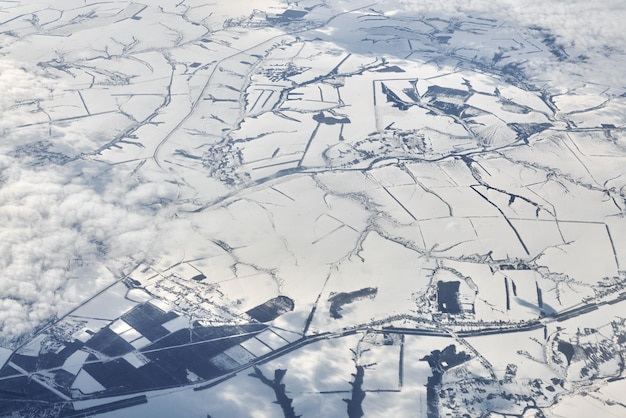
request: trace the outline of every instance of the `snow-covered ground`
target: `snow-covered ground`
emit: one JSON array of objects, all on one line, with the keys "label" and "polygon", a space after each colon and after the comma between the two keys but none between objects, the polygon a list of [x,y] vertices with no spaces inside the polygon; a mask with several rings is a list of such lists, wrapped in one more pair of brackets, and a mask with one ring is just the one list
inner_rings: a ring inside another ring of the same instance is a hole
[{"label": "snow-covered ground", "polygon": [[625,38],[621,26],[626,10],[620,2],[505,2],[497,7],[488,2],[390,0],[282,1],[92,2],[61,0],[54,3],[0,0],[0,416],[59,416],[66,414],[241,417],[348,416],[576,416],[619,414],[626,402],[622,390],[626,328],[622,315],[626,290],[626,231]]}]

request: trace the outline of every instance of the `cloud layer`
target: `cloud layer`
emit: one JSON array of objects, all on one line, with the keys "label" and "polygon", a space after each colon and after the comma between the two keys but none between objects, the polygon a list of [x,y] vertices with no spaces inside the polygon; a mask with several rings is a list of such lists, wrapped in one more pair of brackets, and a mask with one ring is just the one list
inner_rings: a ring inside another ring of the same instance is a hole
[{"label": "cloud layer", "polygon": [[538,26],[548,29],[565,44],[574,44],[583,49],[587,49],[614,43],[615,48],[623,46],[626,39],[626,35],[620,26],[620,17],[626,17],[626,3],[619,0],[604,0],[596,2],[591,2],[580,0],[567,1],[563,0],[531,0],[523,2],[512,0],[504,0],[496,2],[481,0],[399,0],[403,11],[407,12],[428,13],[459,16],[470,14],[491,15],[497,18],[504,19],[521,26]]},{"label": "cloud layer", "polygon": [[18,161],[9,157],[0,159],[1,186],[0,191],[0,268],[2,275],[0,282],[0,336],[11,339],[30,331],[44,320],[66,311],[114,278],[101,267],[124,269],[130,261],[130,256],[137,258],[155,242],[158,232],[157,226],[159,215],[144,207],[145,203],[168,198],[169,191],[155,186],[138,185],[134,190],[124,190],[131,197],[118,200],[121,186],[110,183],[100,190],[95,189],[97,184],[89,173],[81,172],[78,164],[73,167],[53,166],[34,168],[25,167]]},{"label": "cloud layer", "polygon": [[[541,28],[554,37],[554,41],[565,48],[571,57],[577,57],[581,55],[588,57],[589,66],[579,62],[575,66],[594,82],[609,84],[626,82],[626,77],[617,66],[598,66],[596,60],[619,56],[621,61],[625,58],[626,33],[621,26],[626,17],[626,3],[619,0],[605,0],[594,2],[579,0],[532,0],[521,2],[513,0],[504,0],[496,2],[481,0],[399,0],[400,9],[397,13],[415,13],[453,17],[472,16],[495,19],[501,24],[506,24],[523,29],[531,27]],[[558,65],[554,62],[543,62],[530,57],[525,67],[531,72],[545,76],[546,71],[552,74],[559,71],[562,64]]]},{"label": "cloud layer", "polygon": [[[0,60],[0,112],[3,116],[0,123],[0,246],[0,345],[6,345],[17,338],[26,335],[47,320],[63,314],[113,280],[120,278],[121,272],[151,248],[157,240],[159,225],[165,222],[161,210],[175,195],[175,190],[168,185],[145,183],[129,176],[127,171],[92,161],[79,160],[63,165],[56,164],[57,161],[41,160],[28,151],[16,155],[15,150],[24,145],[40,142],[39,129],[14,130],[16,126],[28,120],[32,103],[47,97],[53,89],[61,86],[54,80],[44,78],[14,62]],[[65,133],[62,128],[56,128],[61,142]],[[83,132],[86,138],[95,133]],[[62,145],[67,149],[69,142],[65,141]]]}]

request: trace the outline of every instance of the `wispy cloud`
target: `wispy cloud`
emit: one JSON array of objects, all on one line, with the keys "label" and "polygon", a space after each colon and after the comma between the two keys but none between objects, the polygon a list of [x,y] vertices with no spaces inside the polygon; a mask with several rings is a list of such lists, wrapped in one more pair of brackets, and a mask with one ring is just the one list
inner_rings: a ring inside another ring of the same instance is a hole
[{"label": "wispy cloud", "polygon": [[[14,339],[27,334],[49,319],[63,314],[100,288],[118,278],[128,265],[153,246],[159,231],[158,225],[163,223],[159,210],[176,196],[174,188],[166,184],[145,183],[128,176],[128,172],[98,162],[78,160],[62,165],[53,160],[38,161],[31,148],[16,154],[17,149],[42,140],[37,129],[14,129],[31,118],[32,103],[45,100],[58,85],[57,81],[38,76],[36,70],[30,71],[12,61],[0,61],[0,138],[0,262],[0,344],[7,344]],[[97,132],[84,132],[85,139],[73,141],[75,134],[57,126],[54,133],[64,149],[78,154],[85,141]]]},{"label": "wispy cloud", "polygon": [[[101,267],[124,269],[130,261],[130,256],[137,257],[155,241],[158,233],[157,222],[158,216],[145,208],[168,199],[172,191],[158,186],[140,185],[133,190],[119,190],[121,186],[110,183],[100,190],[96,189],[97,182],[81,170],[80,163],[67,166],[24,167],[18,160],[4,156],[0,161],[0,225],[0,269],[2,276],[0,283],[0,336],[10,339],[29,332],[44,320],[65,312],[115,277]],[[125,193],[130,198],[118,201],[118,195]]]},{"label": "wispy cloud", "polygon": [[[567,1],[559,0],[533,0],[521,2],[512,0],[494,2],[482,0],[446,0],[442,1],[430,0],[399,0],[399,8],[395,13],[420,14],[433,16],[452,17],[471,16],[496,19],[499,24],[510,25],[523,30],[532,27],[543,29],[554,38],[554,42],[563,47],[572,58],[587,57],[587,63],[579,61],[574,64],[576,68],[592,81],[602,83],[623,83],[626,78],[618,66],[600,66],[596,60],[619,57],[622,61],[625,57],[626,33],[621,26],[626,17],[626,3],[619,0],[604,0],[593,2],[578,0]],[[545,71],[552,73],[562,72],[563,66],[567,66],[567,71],[573,71],[572,64],[564,63],[559,64],[536,57],[529,57],[525,65],[528,71],[545,75]]]},{"label": "wispy cloud", "polygon": [[[626,16],[626,4],[619,0],[604,0],[593,2],[578,0],[567,1],[561,0],[531,0],[523,2],[511,0],[504,0],[497,2],[482,0],[446,0],[442,1],[430,0],[399,0],[403,12],[420,13],[428,13],[460,16],[464,15],[489,14],[494,16],[522,26],[541,26],[550,30],[566,44],[573,44],[585,48],[601,46],[612,41],[622,41],[626,40],[626,34],[620,28],[620,17]],[[614,45],[619,46],[624,45],[623,42]]]},{"label": "wispy cloud", "polygon": [[12,60],[4,58],[0,60],[0,107],[0,134],[4,130],[14,127],[27,119],[28,115],[22,108],[39,100],[45,99],[49,95],[53,85],[50,81],[40,77],[29,71],[23,66]]}]

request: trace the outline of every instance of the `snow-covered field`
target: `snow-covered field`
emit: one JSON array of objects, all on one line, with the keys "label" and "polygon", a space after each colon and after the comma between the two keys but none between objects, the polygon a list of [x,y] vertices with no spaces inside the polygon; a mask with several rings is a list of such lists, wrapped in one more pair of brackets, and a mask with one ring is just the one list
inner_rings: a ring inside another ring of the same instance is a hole
[{"label": "snow-covered field", "polygon": [[302,417],[577,416],[622,414],[626,325],[622,317],[626,288],[626,99],[624,6],[620,1],[464,2],[459,0],[215,1],[150,2],[61,0],[54,2],[0,1],[0,416],[171,416]]}]

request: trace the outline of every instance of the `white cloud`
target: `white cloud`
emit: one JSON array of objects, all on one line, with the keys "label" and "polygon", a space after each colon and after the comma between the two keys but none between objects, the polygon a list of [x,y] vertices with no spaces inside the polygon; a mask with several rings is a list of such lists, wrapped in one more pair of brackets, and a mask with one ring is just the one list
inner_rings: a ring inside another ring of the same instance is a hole
[{"label": "white cloud", "polygon": [[[44,321],[66,312],[121,275],[121,270],[151,248],[157,240],[158,226],[165,223],[159,210],[175,197],[175,188],[169,185],[146,184],[128,176],[127,172],[98,162],[78,160],[65,165],[52,164],[45,160],[39,161],[28,151],[16,157],[14,153],[16,147],[34,143],[50,135],[46,128],[14,129],[20,124],[32,120],[30,103],[49,98],[53,91],[62,87],[58,81],[43,77],[34,70],[9,60],[0,61],[0,138],[0,272],[0,346],[31,332]],[[96,132],[82,132],[83,139],[75,140],[76,134],[62,127],[54,127],[56,147],[71,154],[77,154]]]},{"label": "white cloud", "polygon": [[0,113],[2,116],[0,119],[0,133],[4,129],[13,127],[27,119],[27,114],[21,107],[34,102],[45,99],[50,94],[50,90],[53,84],[48,80],[37,77],[35,73],[26,69],[25,67],[14,61],[7,59],[0,59]]},{"label": "white cloud", "polygon": [[2,274],[0,281],[0,338],[12,339],[32,330],[44,320],[66,311],[114,278],[98,271],[100,266],[122,267],[133,257],[141,255],[142,249],[148,249],[157,238],[157,215],[138,206],[162,201],[172,194],[168,188],[140,186],[142,199],[116,203],[115,197],[120,194],[119,184],[110,183],[97,192],[91,178],[80,170],[80,164],[34,168],[24,167],[19,161],[5,156],[0,161],[1,184],[0,191],[0,263]]},{"label": "white cloud", "polygon": [[[72,156],[101,141],[97,127],[77,132],[70,127],[60,125],[50,127],[46,124],[25,128],[17,128],[22,124],[41,120],[42,112],[32,113],[40,100],[43,104],[64,88],[63,81],[44,75],[35,65],[3,58],[0,62],[0,185],[0,346],[7,345],[27,335],[47,320],[65,313],[122,275],[122,271],[152,249],[157,248],[159,229],[167,227],[167,216],[163,208],[176,198],[176,187],[168,183],[158,184],[141,181],[128,175],[128,170],[89,160],[78,160],[60,166],[40,156],[47,152],[46,144],[50,144],[52,153],[62,152]],[[24,145],[26,151],[15,153]]]},{"label": "white cloud", "polygon": [[[531,0],[522,2],[514,0],[502,0],[497,2],[484,0],[399,0],[400,13],[420,13],[426,15],[436,15],[452,17],[472,16],[498,19],[498,24],[509,24],[519,28],[540,27],[555,37],[555,41],[566,49],[571,56],[588,55],[592,60],[612,55],[620,55],[623,60],[626,33],[621,26],[626,19],[626,3],[620,0],[604,0],[591,2],[583,0]],[[607,76],[609,81],[619,78],[620,82],[624,81],[620,70],[615,66],[604,68],[598,73],[599,67],[595,61],[593,65],[589,65],[587,69],[592,80]],[[536,58],[529,58],[528,69],[537,69],[537,72],[546,70],[547,63],[532,62]],[[551,67],[550,71],[559,70]]]},{"label": "white cloud", "polygon": [[45,96],[47,92],[43,82],[35,76],[29,73],[15,62],[3,59],[0,63],[0,89],[3,93],[0,97],[0,110],[5,111],[13,106],[17,103],[28,100]]},{"label": "white cloud", "polygon": [[[620,28],[621,18],[626,17],[626,3],[620,0],[603,0],[592,2],[581,0],[530,0],[522,2],[513,0],[501,0],[496,2],[485,0],[398,0],[403,12],[438,14],[456,16],[486,14],[525,26],[540,26],[550,30],[568,44],[572,42],[589,47],[593,47],[613,41],[626,40],[626,35]],[[622,41],[615,46],[625,45]]]}]

